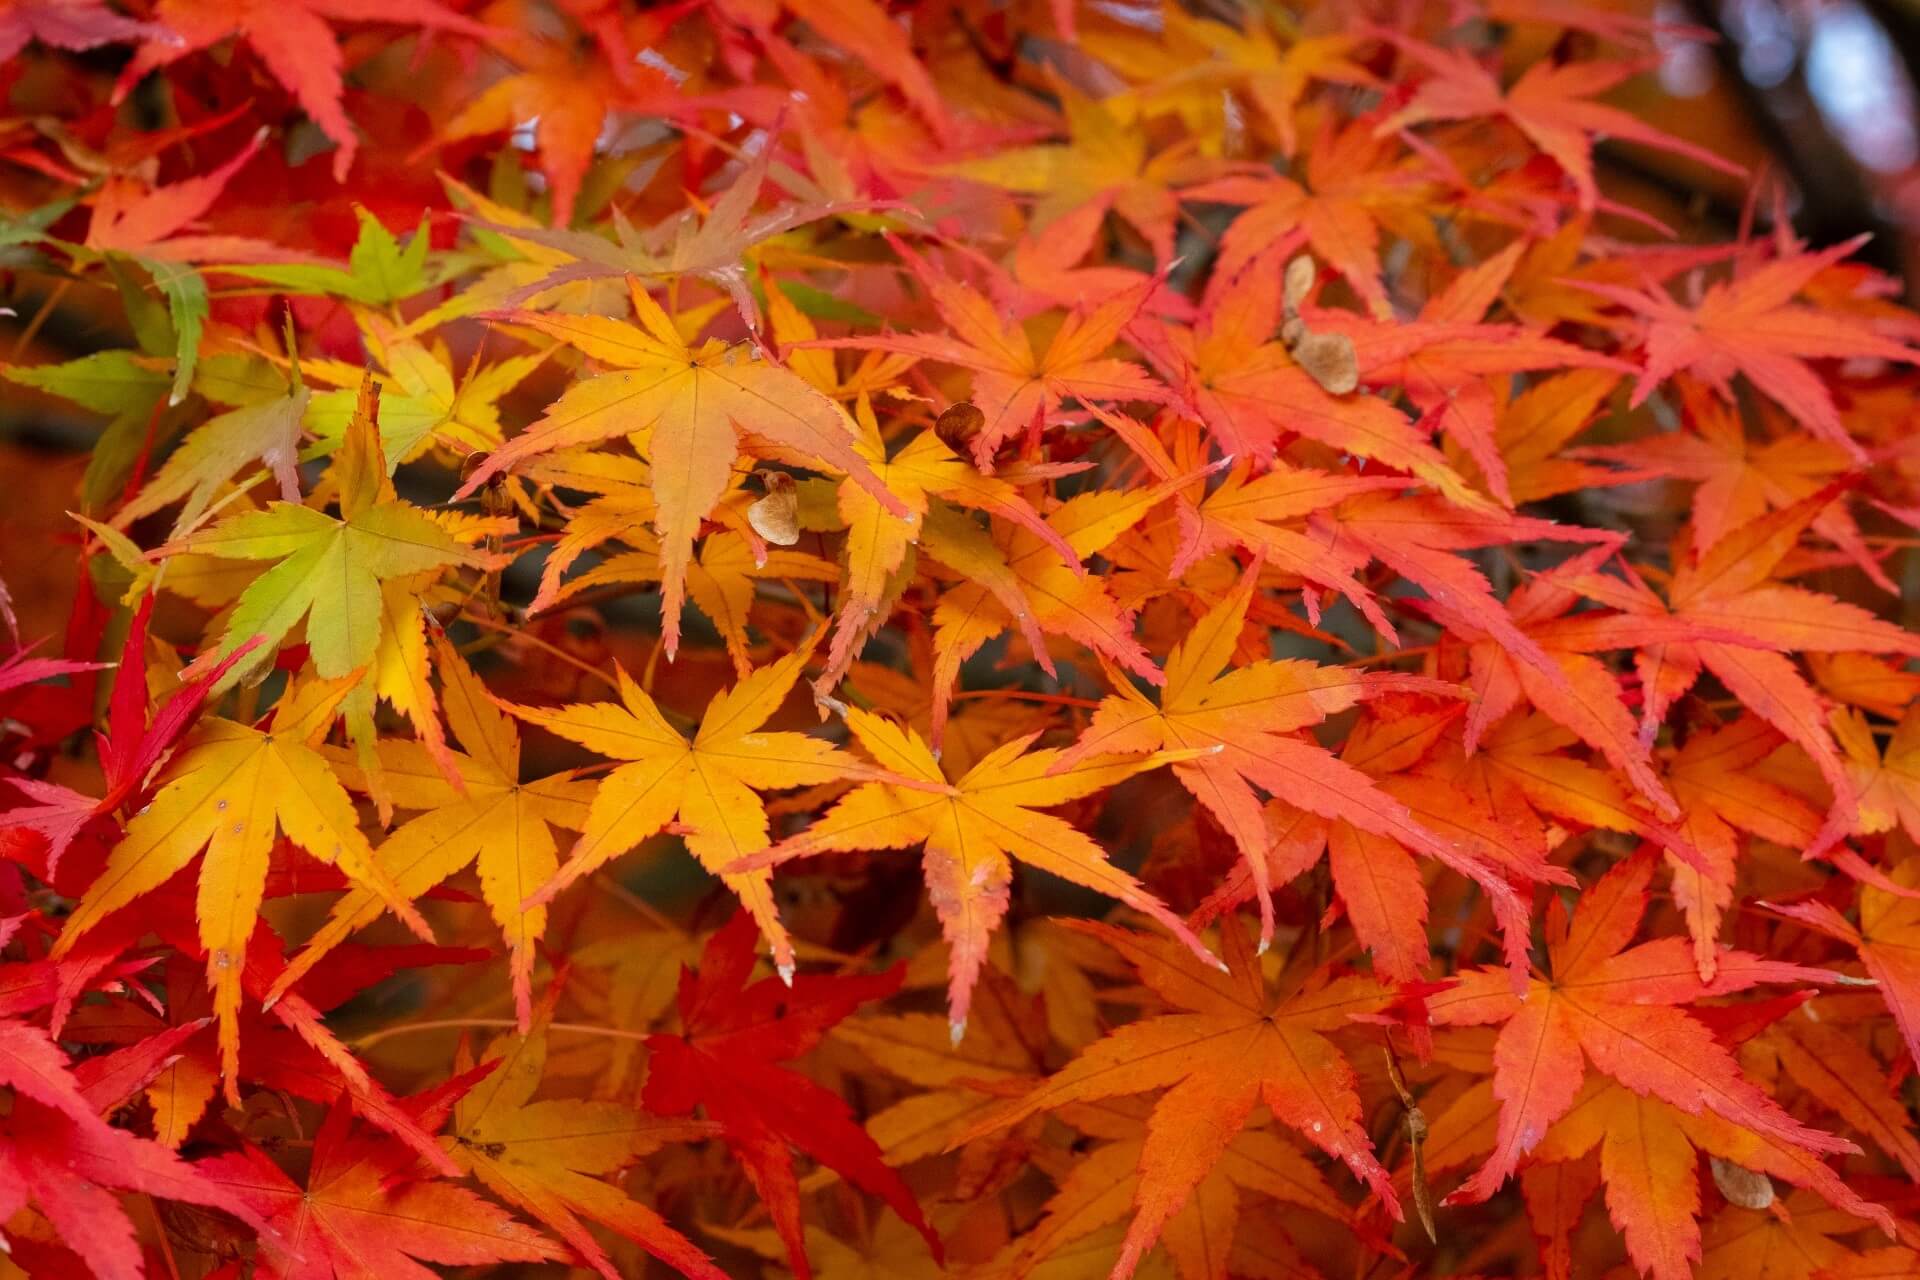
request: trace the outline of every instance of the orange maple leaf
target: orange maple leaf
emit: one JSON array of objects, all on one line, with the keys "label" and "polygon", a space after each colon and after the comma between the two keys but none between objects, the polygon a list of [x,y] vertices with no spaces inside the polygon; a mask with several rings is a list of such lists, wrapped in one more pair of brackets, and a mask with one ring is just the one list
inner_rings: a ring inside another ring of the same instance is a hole
[{"label": "orange maple leaf", "polygon": [[1853,253],[1865,239],[1860,237],[1819,252],[1790,254],[1709,287],[1693,307],[1684,306],[1658,290],[1587,282],[1580,287],[1628,308],[1642,319],[1645,365],[1631,400],[1637,406],[1674,373],[1685,369],[1731,400],[1731,377],[1739,372],[1822,440],[1843,451],[1858,466],[1869,461],[1865,451],[1844,426],[1828,385],[1806,364],[1808,359],[1866,357],[1911,363],[1920,357],[1912,347],[1880,335],[1861,319],[1793,301],[1822,272]]},{"label": "orange maple leaf", "polygon": [[1600,135],[1662,149],[1739,177],[1744,171],[1711,150],[1684,141],[1651,126],[1629,112],[1589,99],[1618,85],[1644,69],[1633,62],[1585,61],[1558,65],[1546,59],[1534,63],[1505,91],[1493,74],[1465,51],[1440,48],[1392,33],[1383,33],[1431,73],[1407,105],[1377,125],[1378,132],[1389,133],[1425,122],[1504,118],[1558,165],[1575,187],[1582,210],[1593,210],[1599,199],[1592,163],[1592,137]]},{"label": "orange maple leaf", "polygon": [[501,702],[510,714],[624,763],[603,778],[593,796],[582,835],[555,876],[530,896],[525,907],[541,906],[574,882],[678,821],[690,852],[726,883],[760,924],[783,974],[792,973],[794,951],[779,918],[766,869],[738,871],[735,864],[770,845],[768,816],[757,792],[816,785],[847,777],[874,777],[875,770],[826,741],[800,732],[763,730],[792,690],[811,654],[811,644],[754,673],[709,701],[692,741],[669,722],[651,697],[621,668],[617,668],[620,700],[546,709]]},{"label": "orange maple leaf", "polygon": [[1160,938],[1090,922],[1067,922],[1074,930],[1098,938],[1125,956],[1147,987],[1173,1010],[1121,1026],[1022,1097],[1002,1104],[960,1136],[962,1142],[1067,1104],[1160,1090],[1140,1150],[1136,1210],[1110,1279],[1126,1280],[1169,1222],[1224,1155],[1258,1103],[1264,1103],[1276,1118],[1346,1165],[1375,1192],[1398,1220],[1400,1205],[1364,1126],[1354,1072],[1332,1037],[1361,1017],[1380,1013],[1393,999],[1391,990],[1368,976],[1334,978],[1296,963],[1271,993],[1241,923],[1229,918],[1222,927],[1226,974],[1203,965],[1191,952]]},{"label": "orange maple leaf", "polygon": [[1493,1154],[1474,1176],[1448,1197],[1448,1203],[1475,1203],[1491,1196],[1575,1103],[1588,1063],[1641,1096],[1650,1095],[1691,1116],[1706,1111],[1763,1139],[1820,1155],[1856,1151],[1852,1143],[1805,1127],[1748,1080],[1705,1025],[1679,1006],[1765,983],[1833,980],[1833,973],[1729,949],[1721,952],[1714,980],[1702,982],[1685,939],[1662,938],[1628,948],[1644,913],[1653,860],[1640,855],[1618,864],[1584,893],[1570,918],[1559,898],[1551,900],[1547,925],[1549,972],[1536,974],[1523,994],[1515,994],[1505,970],[1480,969],[1463,972],[1455,986],[1428,999],[1430,1015],[1438,1026],[1503,1024],[1493,1057],[1493,1091],[1501,1104]]},{"label": "orange maple leaf", "polygon": [[976,463],[985,471],[1000,445],[1022,432],[1037,433],[1058,417],[1063,400],[1098,401],[1168,400],[1171,394],[1136,363],[1108,355],[1157,285],[1152,279],[1067,317],[1042,354],[1037,354],[1023,327],[1003,320],[991,301],[972,287],[941,272],[898,239],[890,242],[927,292],[947,331],[815,340],[798,346],[881,350],[957,365],[974,371],[971,399],[985,417],[971,446]]},{"label": "orange maple leaf", "polygon": [[1364,700],[1394,690],[1452,693],[1453,688],[1436,681],[1293,661],[1263,661],[1222,672],[1235,652],[1256,585],[1257,567],[1244,575],[1239,587],[1198,622],[1167,659],[1164,690],[1157,705],[1117,674],[1111,679],[1116,692],[1102,701],[1081,737],[1054,766],[1065,771],[1091,753],[1135,753],[1165,749],[1206,751],[1210,754],[1175,764],[1175,775],[1233,838],[1253,879],[1260,905],[1262,947],[1272,937],[1273,921],[1267,852],[1271,839],[1254,786],[1302,810],[1336,820],[1431,857],[1479,882],[1493,901],[1512,948],[1524,948],[1525,906],[1499,873],[1416,822],[1405,805],[1380,790],[1371,779],[1304,735],[1306,729]]}]

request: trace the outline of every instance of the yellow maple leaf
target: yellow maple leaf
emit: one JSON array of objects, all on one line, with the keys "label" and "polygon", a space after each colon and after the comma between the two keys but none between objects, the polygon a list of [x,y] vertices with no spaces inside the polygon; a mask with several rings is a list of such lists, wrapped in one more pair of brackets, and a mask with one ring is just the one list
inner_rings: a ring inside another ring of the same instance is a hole
[{"label": "yellow maple leaf", "polygon": [[605,317],[512,313],[512,321],[545,332],[614,370],[575,384],[533,426],[490,455],[454,496],[457,501],[525,458],[632,434],[649,460],[662,565],[663,633],[669,658],[677,652],[687,569],[700,524],[726,494],[742,445],[740,431],[751,430],[759,453],[799,465],[827,465],[862,482],[887,509],[905,517],[908,509],[888,491],[854,448],[852,425],[841,408],[792,372],[715,338],[693,347],[637,280],[629,290],[640,325]]},{"label": "yellow maple leaf", "polygon": [[[519,780],[520,743],[511,721],[493,705],[479,679],[443,637],[435,637],[436,659],[446,685],[442,701],[456,737],[466,750],[451,755],[463,787],[458,789],[445,777],[425,742],[382,738],[377,748],[381,770],[400,808],[425,810],[393,832],[374,855],[381,871],[407,898],[417,898],[470,863],[477,863],[484,901],[508,943],[517,1015],[523,1028],[529,1025],[534,947],[547,927],[546,907],[523,908],[526,898],[552,876],[560,864],[551,825],[577,830],[585,825],[594,785],[559,775],[523,784]],[[384,905],[378,893],[362,885],[335,902],[330,917],[273,985],[269,1001],[290,987],[341,942],[379,917]],[[368,775],[341,761],[348,784],[368,790]]]},{"label": "yellow maple leaf", "polygon": [[265,730],[223,719],[205,720],[159,776],[154,800],[132,819],[56,941],[53,953],[58,958],[116,911],[163,884],[205,850],[196,908],[214,1001],[228,1100],[237,1106],[238,1025],[246,947],[257,922],[277,833],[367,888],[424,939],[432,938],[428,926],[379,866],[357,820],[352,801],[316,747],[360,673],[351,671],[344,679],[300,683],[282,698]]},{"label": "yellow maple leaf", "polygon": [[756,672],[710,700],[692,741],[668,721],[650,696],[622,669],[617,669],[621,701],[577,704],[555,709],[501,703],[513,715],[614,759],[627,761],[600,781],[582,835],[564,867],[528,901],[530,906],[546,903],[572,883],[678,821],[690,852],[731,889],[759,924],[783,976],[790,976],[794,963],[791,943],[778,917],[768,869],[736,871],[732,865],[769,846],[769,821],[759,791],[818,785],[846,777],[873,776],[875,771],[825,740],[797,732],[761,729],[789,695],[813,649],[811,644]]},{"label": "yellow maple leaf", "polygon": [[1099,845],[1064,819],[1036,811],[1094,794],[1134,775],[1196,753],[1180,751],[1141,756],[1086,756],[1063,768],[1059,750],[1027,751],[1039,734],[1030,734],[1001,745],[950,784],[929,744],[917,734],[870,712],[849,708],[846,722],[862,746],[893,776],[922,784],[918,791],[884,780],[861,786],[844,797],[812,827],[735,870],[761,869],[808,854],[924,846],[923,863],[929,894],[950,946],[949,1020],[954,1041],[961,1039],[990,934],[1006,914],[1014,859],[1113,898],[1156,919],[1210,963],[1217,963],[1179,917],[1128,873],[1112,865]]}]

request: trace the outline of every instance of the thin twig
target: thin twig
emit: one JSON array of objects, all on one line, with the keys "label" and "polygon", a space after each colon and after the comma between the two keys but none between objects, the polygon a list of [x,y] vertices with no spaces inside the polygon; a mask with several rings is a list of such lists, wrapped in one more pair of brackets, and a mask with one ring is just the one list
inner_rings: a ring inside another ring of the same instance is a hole
[{"label": "thin twig", "polygon": [[[390,1038],[411,1033],[452,1029],[515,1029],[519,1025],[514,1018],[452,1018],[420,1021],[387,1027],[348,1042],[356,1049],[365,1049]],[[649,1037],[649,1033],[634,1032],[618,1028],[570,1022],[549,1022],[547,1031],[599,1036],[645,1042]]]}]

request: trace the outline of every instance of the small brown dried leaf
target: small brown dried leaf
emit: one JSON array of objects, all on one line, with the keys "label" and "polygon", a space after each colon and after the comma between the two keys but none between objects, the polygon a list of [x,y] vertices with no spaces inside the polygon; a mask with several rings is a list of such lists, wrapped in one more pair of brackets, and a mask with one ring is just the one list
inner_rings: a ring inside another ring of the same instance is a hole
[{"label": "small brown dried leaf", "polygon": [[1351,340],[1343,334],[1318,334],[1309,332],[1302,335],[1291,347],[1295,359],[1325,391],[1335,395],[1343,395],[1354,391],[1358,384],[1357,356]]},{"label": "small brown dried leaf", "polygon": [[985,424],[984,412],[970,402],[962,401],[950,406],[939,415],[934,425],[935,432],[940,439],[950,445],[959,445],[974,436]]},{"label": "small brown dried leaf", "polygon": [[1302,255],[1292,259],[1285,268],[1283,284],[1283,305],[1287,316],[1293,316],[1314,286],[1317,276],[1317,271],[1313,258]]},{"label": "small brown dried leaf", "polygon": [[1715,1183],[1725,1198],[1731,1203],[1750,1210],[1765,1210],[1773,1203],[1775,1196],[1773,1185],[1768,1177],[1713,1155],[1709,1161]]},{"label": "small brown dried leaf", "polygon": [[780,546],[793,546],[798,540],[800,531],[798,518],[799,506],[796,483],[792,476],[783,472],[766,471],[759,474],[766,490],[765,495],[750,506],[747,513],[748,522],[755,532],[768,543]]}]

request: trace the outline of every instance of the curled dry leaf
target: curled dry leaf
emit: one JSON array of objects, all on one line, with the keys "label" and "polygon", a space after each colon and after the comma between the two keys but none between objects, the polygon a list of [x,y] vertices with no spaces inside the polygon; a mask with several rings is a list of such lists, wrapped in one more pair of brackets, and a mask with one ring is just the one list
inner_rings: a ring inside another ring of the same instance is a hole
[{"label": "curled dry leaf", "polygon": [[961,401],[949,406],[938,415],[934,428],[937,435],[944,443],[956,448],[977,434],[985,424],[985,416],[977,406],[968,401]]},{"label": "curled dry leaf", "polygon": [[1758,1211],[1767,1209],[1774,1203],[1775,1195],[1773,1184],[1767,1176],[1718,1156],[1711,1156],[1709,1162],[1715,1184],[1728,1201],[1743,1208]]},{"label": "curled dry leaf", "polygon": [[1345,395],[1357,389],[1359,379],[1358,357],[1352,339],[1345,334],[1312,332],[1299,314],[1299,307],[1313,288],[1317,278],[1316,266],[1310,256],[1300,255],[1289,261],[1284,270],[1282,292],[1283,316],[1280,332],[1281,339],[1294,359],[1322,389],[1333,395]]},{"label": "curled dry leaf", "polygon": [[779,546],[791,546],[798,542],[800,533],[798,492],[795,478],[788,473],[764,470],[757,473],[764,486],[764,495],[749,507],[747,515],[750,526],[766,542]]}]

